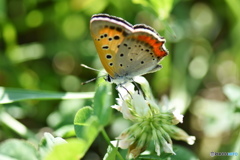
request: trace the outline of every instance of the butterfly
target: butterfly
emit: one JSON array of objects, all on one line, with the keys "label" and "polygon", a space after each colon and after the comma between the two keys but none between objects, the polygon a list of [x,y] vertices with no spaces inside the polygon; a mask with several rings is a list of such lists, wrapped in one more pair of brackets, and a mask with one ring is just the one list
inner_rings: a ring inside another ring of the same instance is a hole
[{"label": "butterfly", "polygon": [[106,81],[121,85],[133,80],[133,77],[149,73],[154,72],[162,68],[161,65],[158,64],[162,58],[169,54],[165,46],[166,40],[162,37],[152,28],[146,25],[142,24],[132,25],[126,21],[120,18],[106,14],[97,14],[92,16],[90,23],[90,31],[97,51],[102,64],[104,68],[108,74],[105,78]]}]

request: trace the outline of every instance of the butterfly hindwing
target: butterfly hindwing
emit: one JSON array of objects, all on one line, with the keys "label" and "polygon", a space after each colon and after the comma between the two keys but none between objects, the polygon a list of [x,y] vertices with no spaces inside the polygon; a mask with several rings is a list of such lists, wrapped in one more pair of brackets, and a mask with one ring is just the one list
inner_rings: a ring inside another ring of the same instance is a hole
[{"label": "butterfly hindwing", "polygon": [[162,38],[147,31],[146,28],[139,28],[133,31],[133,33],[126,36],[124,40],[120,46],[117,54],[116,55],[116,61],[118,65],[119,66],[116,66],[115,70],[118,68],[120,76],[125,76],[134,77],[132,76],[147,74],[145,73],[156,71],[156,70],[161,68],[158,64],[161,59],[168,54],[166,50],[162,47],[164,47],[165,39]]}]

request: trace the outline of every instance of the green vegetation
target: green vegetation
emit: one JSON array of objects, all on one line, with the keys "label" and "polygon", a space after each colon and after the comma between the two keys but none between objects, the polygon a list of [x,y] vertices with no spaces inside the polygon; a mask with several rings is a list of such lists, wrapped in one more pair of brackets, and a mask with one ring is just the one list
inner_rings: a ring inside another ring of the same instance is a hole
[{"label": "green vegetation", "polygon": [[[239,0],[206,1],[182,0],[73,0],[51,1],[47,0],[1,0],[0,5],[0,160],[36,160],[40,159],[55,160],[77,159],[90,160],[102,160],[125,159],[128,150],[117,149],[109,142],[114,140],[122,131],[130,126],[130,121],[123,119],[122,115],[110,107],[116,103],[117,93],[114,85],[106,82],[102,79],[81,86],[81,83],[98,76],[97,72],[84,68],[79,64],[85,64],[93,68],[103,69],[90,35],[89,22],[93,14],[104,13],[123,18],[132,24],[142,23],[151,26],[162,36],[167,40],[166,46],[170,54],[161,61],[163,67],[160,71],[143,76],[148,80],[156,101],[160,101],[163,96],[167,95],[170,104],[180,110],[184,115],[183,123],[177,126],[196,138],[195,144],[190,146],[180,141],[173,140],[173,149],[177,155],[161,153],[161,159],[183,160],[190,159],[226,159],[237,160],[240,156],[240,36],[240,4]],[[210,152],[238,152],[239,156],[220,156],[210,157]],[[155,152],[150,152],[140,156],[136,159],[142,160],[159,159]],[[155,151],[151,144],[149,150]]]}]

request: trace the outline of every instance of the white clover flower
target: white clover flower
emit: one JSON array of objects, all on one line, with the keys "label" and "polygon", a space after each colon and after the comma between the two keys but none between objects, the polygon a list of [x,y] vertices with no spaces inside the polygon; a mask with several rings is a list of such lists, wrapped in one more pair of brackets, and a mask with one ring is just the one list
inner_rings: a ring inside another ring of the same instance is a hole
[{"label": "white clover flower", "polygon": [[163,150],[163,152],[175,154],[172,147],[172,142],[171,138],[178,140],[186,141],[190,145],[194,144],[196,138],[193,136],[189,136],[186,132],[179,128],[175,126],[178,122],[183,123],[183,117],[178,110],[176,110],[168,105],[170,104],[166,98],[163,105],[157,105],[153,97],[148,83],[143,77],[139,77],[138,81],[140,84],[145,96],[141,95],[142,91],[134,91],[134,86],[131,84],[129,84],[122,89],[118,89],[120,98],[117,99],[117,105],[111,106],[116,109],[122,113],[124,118],[131,120],[134,124],[121,133],[116,139],[118,140],[118,147],[124,149],[128,149],[128,158],[135,158],[144,151],[146,150],[151,141],[153,141],[155,146],[155,151],[159,156]]},{"label": "white clover flower", "polygon": [[177,110],[175,110],[172,112],[174,117],[173,122],[173,124],[177,124],[180,123],[178,122],[183,123],[183,117],[184,117],[181,113],[180,115],[180,111],[176,109]]},{"label": "white clover flower", "polygon": [[186,142],[190,145],[193,145],[195,143],[196,137],[194,136],[188,136],[186,140],[188,141]]},{"label": "white clover flower", "polygon": [[130,109],[128,106],[126,101],[121,101],[119,98],[118,101],[118,105],[116,105],[110,106],[113,108],[119,111],[123,114],[123,118],[131,120],[134,120],[135,117],[131,114]]},{"label": "white clover flower", "polygon": [[136,91],[132,96],[132,106],[133,106],[135,110],[137,115],[140,117],[146,117],[149,113],[150,109],[146,101],[142,95],[137,93]]}]

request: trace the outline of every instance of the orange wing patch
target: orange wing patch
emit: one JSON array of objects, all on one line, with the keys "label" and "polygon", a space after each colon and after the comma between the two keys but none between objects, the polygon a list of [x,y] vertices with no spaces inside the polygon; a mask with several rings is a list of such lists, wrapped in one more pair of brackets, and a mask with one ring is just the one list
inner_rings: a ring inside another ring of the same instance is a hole
[{"label": "orange wing patch", "polygon": [[140,35],[136,38],[140,41],[142,41],[148,44],[152,47],[153,47],[154,54],[161,59],[162,58],[168,54],[168,52],[162,48],[162,47],[165,42],[161,42],[154,38],[148,35]]},{"label": "orange wing patch", "polygon": [[115,62],[114,60],[120,44],[121,44],[124,39],[125,36],[124,35],[125,32],[121,28],[112,26],[104,26],[102,29],[101,28],[97,34],[98,35],[92,35],[98,53],[103,66],[108,73],[111,77],[115,77],[115,74],[113,70],[114,62]]}]

